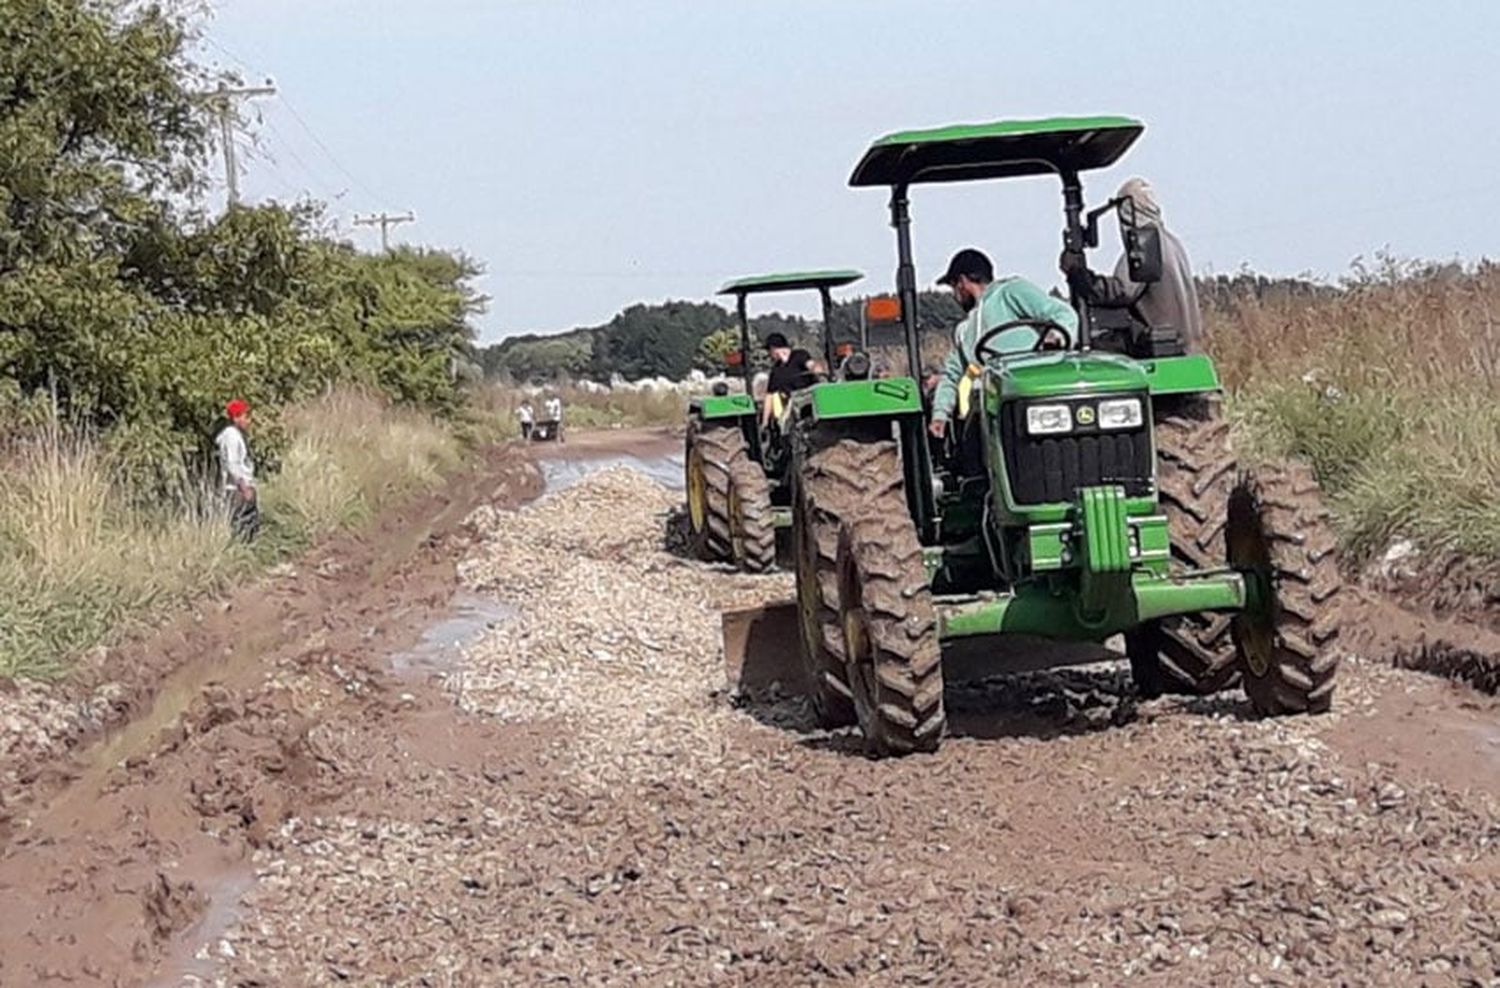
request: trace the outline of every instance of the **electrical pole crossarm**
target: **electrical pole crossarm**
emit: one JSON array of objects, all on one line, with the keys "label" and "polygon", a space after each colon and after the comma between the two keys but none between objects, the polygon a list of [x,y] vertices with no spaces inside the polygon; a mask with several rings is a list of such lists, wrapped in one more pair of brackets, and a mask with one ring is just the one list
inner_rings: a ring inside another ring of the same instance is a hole
[{"label": "electrical pole crossarm", "polygon": [[389,231],[391,227],[416,221],[415,213],[410,211],[400,214],[391,214],[383,212],[365,217],[356,215],[352,221],[354,225],[363,226],[379,226],[381,234],[381,247],[383,252],[389,252]]},{"label": "electrical pole crossarm", "polygon": [[204,94],[214,102],[220,128],[220,139],[223,147],[228,207],[239,203],[238,165],[236,159],[234,140],[236,100],[276,95],[277,90],[274,85],[231,87],[221,83],[216,89]]}]

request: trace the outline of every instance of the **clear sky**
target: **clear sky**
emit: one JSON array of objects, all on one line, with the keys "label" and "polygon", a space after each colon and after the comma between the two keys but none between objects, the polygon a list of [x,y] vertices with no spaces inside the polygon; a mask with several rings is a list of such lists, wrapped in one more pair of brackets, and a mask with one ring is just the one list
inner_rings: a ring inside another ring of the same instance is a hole
[{"label": "clear sky", "polygon": [[[494,299],[481,327],[484,339],[602,322],[631,302],[706,297],[728,277],[788,268],[854,266],[867,271],[866,291],[891,289],[895,253],[882,190],[849,190],[848,172],[872,138],[897,129],[1013,117],[1122,112],[1145,120],[1147,134],[1116,168],[1085,178],[1091,201],[1104,198],[1129,174],[1149,176],[1200,270],[1339,275],[1354,257],[1387,248],[1400,255],[1442,259],[1500,254],[1500,56],[1500,4],[1473,0],[1199,3],[786,0],[217,0],[202,57],[258,78],[273,77],[283,96],[258,101],[260,153],[246,163],[245,194],[252,199],[308,192],[330,201],[344,231],[353,212],[416,210],[419,222],[395,230],[393,240],[461,248],[487,266],[481,288]],[[1061,215],[1056,181],[1035,179],[913,191],[918,278],[929,284],[956,246],[982,246],[1002,269],[1054,284]],[[373,229],[349,232],[366,247],[379,242]],[[812,313],[791,298],[782,309]]]}]

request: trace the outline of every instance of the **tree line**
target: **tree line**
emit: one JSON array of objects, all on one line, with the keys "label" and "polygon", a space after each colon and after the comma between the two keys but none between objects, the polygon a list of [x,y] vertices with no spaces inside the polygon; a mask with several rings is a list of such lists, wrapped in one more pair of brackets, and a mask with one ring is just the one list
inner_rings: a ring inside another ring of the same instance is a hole
[{"label": "tree line", "polygon": [[[724,355],[740,348],[737,318],[732,310],[712,302],[672,301],[630,306],[604,325],[578,328],[555,334],[514,335],[478,351],[485,376],[537,383],[564,378],[606,380],[615,372],[628,379],[659,376],[680,381],[692,368],[714,373],[725,369]],[[1229,310],[1248,301],[1320,298],[1338,294],[1347,287],[1299,277],[1272,277],[1245,271],[1203,277],[1197,279],[1200,302],[1205,309]],[[776,331],[818,353],[821,346],[821,321],[773,312],[751,318],[751,331],[756,342]],[[964,314],[949,292],[929,290],[918,294],[918,324],[921,335],[948,333]],[[866,295],[836,302],[833,313],[835,339],[857,339]],[[900,346],[903,337],[899,326],[884,326],[872,332],[871,343],[889,347]]]},{"label": "tree line", "polygon": [[[487,376],[504,376],[519,382],[543,382],[563,377],[607,380],[616,372],[625,378],[662,377],[679,381],[693,368],[713,373],[724,369],[724,355],[740,347],[737,315],[730,309],[713,302],[669,301],[664,303],[631,305],[602,326],[576,328],[562,333],[516,335],[480,350],[480,363]],[[797,315],[771,312],[752,316],[750,323],[754,346],[775,331],[815,352],[821,352],[822,319],[810,320]],[[956,302],[945,292],[923,292],[919,298],[919,324],[924,332],[948,329],[963,315]],[[832,312],[835,339],[857,339],[864,297],[837,301]]]}]

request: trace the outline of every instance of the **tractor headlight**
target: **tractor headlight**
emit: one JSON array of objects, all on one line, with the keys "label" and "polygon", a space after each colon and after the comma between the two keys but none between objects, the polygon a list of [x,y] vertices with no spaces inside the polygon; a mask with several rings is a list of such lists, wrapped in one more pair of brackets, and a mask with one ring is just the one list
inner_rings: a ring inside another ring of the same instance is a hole
[{"label": "tractor headlight", "polygon": [[1047,405],[1032,405],[1027,408],[1027,432],[1032,435],[1062,434],[1070,432],[1073,427],[1073,416],[1071,407],[1063,404]]},{"label": "tractor headlight", "polygon": [[1097,417],[1098,425],[1101,430],[1116,430],[1140,427],[1144,421],[1143,406],[1140,398],[1124,398],[1101,401],[1097,407]]}]

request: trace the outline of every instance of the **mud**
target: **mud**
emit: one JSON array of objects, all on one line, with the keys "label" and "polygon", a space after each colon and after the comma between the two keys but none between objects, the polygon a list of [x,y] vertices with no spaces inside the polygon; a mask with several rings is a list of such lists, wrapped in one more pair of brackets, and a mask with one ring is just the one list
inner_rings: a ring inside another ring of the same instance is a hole
[{"label": "mud", "polygon": [[[1119,662],[954,682],[947,695],[953,733],[938,755],[872,763],[852,733],[817,731],[805,702],[772,675],[742,692],[728,689],[719,646],[723,610],[773,605],[791,592],[787,575],[751,578],[662,552],[661,535],[681,494],[665,489],[681,439],[657,433],[572,437],[566,446],[532,447],[542,472],[506,455],[366,536],[316,553],[211,619],[224,631],[188,646],[164,632],[154,685],[126,685],[137,719],[149,721],[62,772],[38,756],[10,792],[17,815],[0,864],[0,984],[380,984],[1488,984],[1500,979],[1500,709],[1485,693],[1389,664],[1396,644],[1436,618],[1362,610],[1332,715],[1256,722],[1242,695],[1137,702]],[[554,490],[519,510],[550,469]],[[220,675],[169,671],[209,663]]]},{"label": "mud", "polygon": [[180,934],[208,918],[227,927],[233,903],[246,885],[252,848],[274,846],[281,823],[347,786],[323,731],[329,722],[365,723],[421,707],[420,691],[385,674],[382,658],[412,644],[419,630],[442,614],[457,588],[451,561],[468,540],[462,521],[478,503],[518,504],[541,490],[541,476],[529,459],[499,449],[437,492],[388,512],[360,534],[333,539],[266,579],[88,660],[77,677],[50,690],[50,703],[73,708],[103,690],[115,698],[104,716],[63,720],[42,742],[8,750],[5,775],[6,841],[0,859],[0,985],[54,981],[115,984],[140,984]]}]

